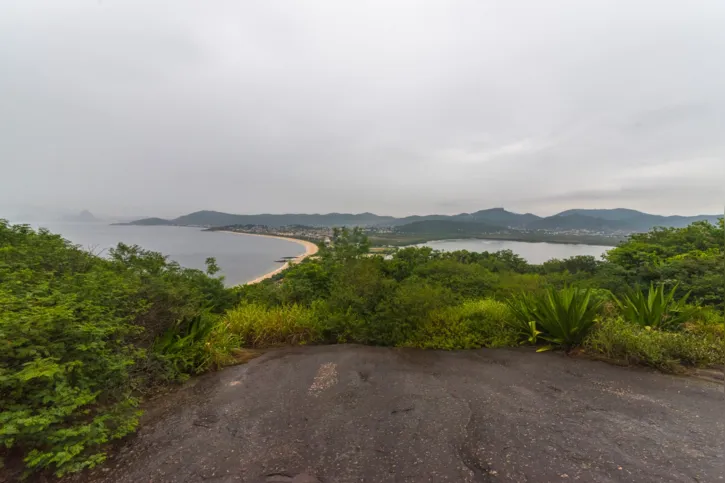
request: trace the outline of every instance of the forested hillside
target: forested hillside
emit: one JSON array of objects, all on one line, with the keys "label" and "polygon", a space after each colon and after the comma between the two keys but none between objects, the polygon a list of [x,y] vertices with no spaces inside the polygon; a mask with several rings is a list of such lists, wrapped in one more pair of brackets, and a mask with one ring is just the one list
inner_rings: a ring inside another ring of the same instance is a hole
[{"label": "forested hillside", "polygon": [[[684,227],[696,221],[717,222],[718,216],[714,215],[685,216],[666,216],[652,215],[633,210],[622,209],[604,210],[570,210],[548,217],[541,217],[530,213],[522,214],[511,212],[501,208],[494,208],[470,213],[463,213],[455,215],[418,215],[403,217],[382,216],[371,213],[352,214],[346,213],[311,214],[274,214],[240,215],[211,211],[200,211],[169,220],[158,218],[147,218],[130,223],[141,225],[163,225],[167,224],[205,226],[258,225],[273,227],[297,225],[317,227],[353,226],[370,227],[397,227],[425,221],[448,221],[454,231],[462,228],[454,223],[478,223],[499,229],[534,230],[583,230],[613,232],[644,232],[656,227]],[[486,227],[481,227],[478,231],[484,232]]]},{"label": "forested hillside", "polygon": [[[105,458],[104,444],[134,431],[140,419],[138,405],[144,396],[179,380],[207,365],[204,357],[180,356],[180,349],[185,345],[203,341],[203,328],[236,303],[235,292],[225,288],[222,280],[196,270],[184,269],[159,254],[120,244],[106,259],[95,256],[44,230],[34,231],[26,226],[11,226],[0,219],[0,408],[0,452],[13,463],[19,457],[29,470],[48,468],[60,474],[95,465]],[[211,258],[208,262],[210,274],[217,270]]]}]

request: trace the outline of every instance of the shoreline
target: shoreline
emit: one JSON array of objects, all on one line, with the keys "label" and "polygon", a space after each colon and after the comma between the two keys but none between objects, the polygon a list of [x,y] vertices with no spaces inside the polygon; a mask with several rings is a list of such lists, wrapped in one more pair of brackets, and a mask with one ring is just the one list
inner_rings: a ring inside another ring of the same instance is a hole
[{"label": "shoreline", "polygon": [[614,248],[620,245],[626,238],[612,240],[610,239],[564,239],[556,238],[552,239],[540,238],[535,239],[512,236],[496,237],[483,235],[461,236],[447,237],[444,235],[441,237],[411,236],[406,239],[390,239],[383,237],[377,237],[373,235],[370,238],[374,247],[383,247],[387,246],[398,247],[410,247],[432,242],[470,240],[505,241],[527,243],[545,243],[561,245],[574,245],[601,246]]},{"label": "shoreline", "polygon": [[255,236],[285,240],[297,243],[305,247],[305,253],[302,254],[286,262],[276,269],[247,282],[241,283],[238,285],[248,285],[258,283],[270,278],[286,269],[292,264],[299,263],[306,258],[315,254],[319,251],[319,247],[315,244],[309,241],[300,239],[280,236],[251,233],[238,232],[223,230],[218,230],[219,232],[247,236]]},{"label": "shoreline", "polygon": [[527,240],[518,238],[492,238],[470,237],[466,238],[460,237],[458,238],[446,238],[430,240],[411,245],[404,245],[407,246],[423,246],[427,243],[455,241],[463,241],[478,240],[485,241],[516,242],[532,244],[543,243],[561,245],[592,246],[614,248],[619,245],[612,245],[601,243],[591,243],[579,241],[568,241],[546,240]]}]

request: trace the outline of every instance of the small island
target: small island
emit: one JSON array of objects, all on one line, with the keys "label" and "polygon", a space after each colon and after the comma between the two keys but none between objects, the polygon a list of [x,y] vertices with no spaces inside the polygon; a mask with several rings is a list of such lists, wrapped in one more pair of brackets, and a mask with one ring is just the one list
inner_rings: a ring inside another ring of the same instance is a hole
[{"label": "small island", "polygon": [[102,221],[95,217],[89,210],[84,210],[79,213],[74,215],[67,215],[61,218],[63,222],[71,222],[90,223]]}]

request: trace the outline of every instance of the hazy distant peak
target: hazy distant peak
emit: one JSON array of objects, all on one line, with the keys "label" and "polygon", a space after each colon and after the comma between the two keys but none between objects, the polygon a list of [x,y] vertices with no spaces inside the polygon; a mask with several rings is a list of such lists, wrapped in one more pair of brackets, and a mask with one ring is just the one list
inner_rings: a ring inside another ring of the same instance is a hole
[{"label": "hazy distant peak", "polygon": [[94,216],[91,212],[87,210],[82,210],[79,214],[73,215],[67,215],[63,217],[63,221],[72,222],[96,222],[100,220]]}]

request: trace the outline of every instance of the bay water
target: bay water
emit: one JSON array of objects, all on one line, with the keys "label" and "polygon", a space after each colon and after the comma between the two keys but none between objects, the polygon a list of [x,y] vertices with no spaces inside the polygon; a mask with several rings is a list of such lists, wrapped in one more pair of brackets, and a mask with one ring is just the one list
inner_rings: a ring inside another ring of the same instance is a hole
[{"label": "bay water", "polygon": [[305,247],[297,243],[288,240],[222,232],[210,232],[194,227],[111,225],[107,223],[43,222],[27,223],[34,228],[44,227],[86,250],[102,255],[121,242],[131,245],[138,245],[147,250],[160,252],[187,268],[205,269],[205,261],[207,257],[215,257],[227,284],[234,285],[247,282],[279,268],[281,263],[275,262],[283,257],[295,257],[305,253]]},{"label": "bay water", "polygon": [[540,264],[552,259],[562,259],[580,255],[591,255],[599,260],[604,253],[614,247],[595,245],[550,243],[546,242],[528,242],[497,240],[471,239],[461,239],[457,240],[449,240],[433,241],[425,243],[419,246],[427,246],[437,250],[448,251],[466,250],[472,252],[495,252],[509,249],[532,264]]},{"label": "bay water", "polygon": [[[281,265],[277,261],[284,257],[297,257],[305,252],[304,246],[288,240],[222,232],[209,232],[195,227],[111,225],[105,222],[93,223],[63,222],[34,222],[28,224],[35,228],[44,227],[87,250],[102,255],[120,242],[132,245],[138,245],[145,249],[160,252],[185,267],[204,270],[206,257],[215,257],[228,286],[244,283],[277,269]],[[598,259],[612,247],[594,245],[520,242],[516,241],[473,239],[429,241],[421,245],[444,251],[468,250],[474,252],[510,250],[532,263],[539,264],[554,258],[561,259],[579,255],[591,255]]]}]

